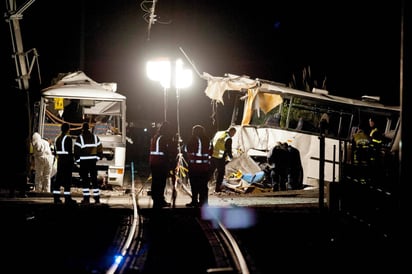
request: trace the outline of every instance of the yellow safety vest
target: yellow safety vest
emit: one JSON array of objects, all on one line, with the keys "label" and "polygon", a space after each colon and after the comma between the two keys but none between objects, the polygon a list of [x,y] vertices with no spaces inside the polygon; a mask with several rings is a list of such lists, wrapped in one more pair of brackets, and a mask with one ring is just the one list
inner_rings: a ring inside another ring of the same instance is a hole
[{"label": "yellow safety vest", "polygon": [[216,133],[213,139],[213,152],[212,157],[220,159],[224,157],[225,149],[225,143],[228,138],[230,138],[229,133],[226,131],[220,131]]}]

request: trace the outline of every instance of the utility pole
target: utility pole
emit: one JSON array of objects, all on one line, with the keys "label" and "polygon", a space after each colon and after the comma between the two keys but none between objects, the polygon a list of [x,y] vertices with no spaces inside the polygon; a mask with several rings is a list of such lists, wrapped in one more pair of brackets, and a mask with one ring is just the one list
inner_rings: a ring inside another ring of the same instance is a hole
[{"label": "utility pole", "polygon": [[[33,49],[25,53],[24,50],[20,26],[20,21],[23,17],[23,12],[36,0],[29,0],[23,5],[17,9],[16,0],[6,0],[7,12],[6,16],[6,20],[9,24],[11,36],[13,51],[13,57],[15,61],[15,64],[17,76],[16,80],[18,84],[19,90],[29,90],[29,82],[31,71],[35,61],[37,64],[38,69],[38,64],[37,60],[38,55],[36,49]],[[29,52],[34,54],[30,67],[28,65],[28,56]]]},{"label": "utility pole", "polygon": [[5,20],[9,25],[13,54],[14,63],[17,76],[15,80],[17,82],[19,90],[26,92],[26,98],[28,121],[28,132],[31,137],[31,114],[29,90],[29,82],[34,65],[36,65],[40,82],[41,84],[40,70],[38,60],[38,54],[36,49],[34,48],[26,52],[24,50],[22,36],[20,26],[20,21],[23,17],[23,12],[33,4],[35,0],[29,0],[20,7],[17,7],[17,0],[6,0],[6,6],[7,12],[5,15]]},{"label": "utility pole", "polygon": [[[18,159],[16,163],[20,167],[20,161],[24,161],[25,167],[25,172],[26,176],[23,176],[23,165],[21,168],[17,168],[17,180],[19,186],[25,185],[27,180],[27,174],[30,174],[30,144],[32,133],[32,126],[31,103],[29,91],[30,86],[29,85],[30,76],[34,65],[36,65],[40,82],[41,82],[37,51],[36,49],[32,49],[26,52],[24,50],[20,25],[20,21],[23,17],[24,11],[31,6],[31,4],[36,0],[28,0],[21,6],[17,8],[17,0],[6,0],[6,12],[4,16],[6,23],[8,23],[11,36],[11,40],[15,67],[17,77],[15,79],[18,90],[19,90],[25,93],[25,103],[22,102],[25,106],[27,117],[27,129],[22,131],[22,136],[15,136],[23,139],[18,138],[18,141],[23,141],[24,139],[25,151],[20,152],[23,154],[15,155]],[[16,98],[20,98],[19,94]]]}]

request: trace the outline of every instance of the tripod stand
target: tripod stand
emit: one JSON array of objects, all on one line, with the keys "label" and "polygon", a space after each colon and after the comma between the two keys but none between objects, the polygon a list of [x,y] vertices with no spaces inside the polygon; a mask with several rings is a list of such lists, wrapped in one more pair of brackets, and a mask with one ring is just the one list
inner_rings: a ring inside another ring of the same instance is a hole
[{"label": "tripod stand", "polygon": [[188,166],[186,161],[183,156],[182,149],[183,142],[182,142],[180,130],[180,116],[179,111],[180,99],[179,90],[180,89],[176,88],[177,110],[177,149],[178,149],[176,165],[174,173],[173,181],[172,198],[172,205],[173,209],[175,206],[177,195],[177,187],[179,183],[190,196],[192,194],[191,193],[187,188],[183,182],[183,181],[187,176],[188,169],[187,166]]}]

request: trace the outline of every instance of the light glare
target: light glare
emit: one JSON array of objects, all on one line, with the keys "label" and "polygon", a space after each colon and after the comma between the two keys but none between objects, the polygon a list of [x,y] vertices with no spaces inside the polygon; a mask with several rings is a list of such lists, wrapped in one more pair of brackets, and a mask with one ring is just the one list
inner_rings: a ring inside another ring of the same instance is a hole
[{"label": "light glare", "polygon": [[180,59],[179,58],[176,62],[176,69],[175,73],[176,81],[176,88],[184,88],[189,87],[192,83],[192,79],[193,79],[192,75],[192,71],[189,69],[183,69],[183,61]]},{"label": "light glare", "polygon": [[163,88],[168,89],[166,88],[170,88],[171,72],[171,64],[169,60],[167,59],[163,59],[159,60],[153,61],[148,61],[146,65],[146,72],[149,79],[155,81],[159,81]]}]

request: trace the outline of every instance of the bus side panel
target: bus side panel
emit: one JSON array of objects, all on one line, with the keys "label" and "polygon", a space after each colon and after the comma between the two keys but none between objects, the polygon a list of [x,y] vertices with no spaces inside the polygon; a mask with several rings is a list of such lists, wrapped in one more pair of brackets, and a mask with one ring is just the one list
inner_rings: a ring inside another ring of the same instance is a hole
[{"label": "bus side panel", "polygon": [[108,182],[110,185],[114,185],[123,186],[124,173],[125,161],[126,150],[125,147],[116,147],[115,149],[114,166],[109,166],[108,173]]},{"label": "bus side panel", "polygon": [[106,183],[110,185],[123,186],[123,182],[125,169],[125,164],[126,150],[125,145],[121,142],[122,138],[120,135],[98,135],[102,143],[103,147],[103,159],[99,160],[97,164],[105,168],[101,169],[108,171],[105,177]]},{"label": "bus side panel", "polygon": [[[320,175],[319,171],[320,159],[320,141],[319,136],[301,135],[301,139],[305,139],[310,140],[308,144],[307,154],[304,157],[301,153],[302,162],[303,162],[303,158],[307,161],[304,167],[305,173],[304,172],[305,177],[319,179]],[[334,139],[325,138],[325,155],[324,180],[330,182],[339,180],[339,141]],[[296,147],[301,151],[305,151],[305,147],[297,142]]]}]

